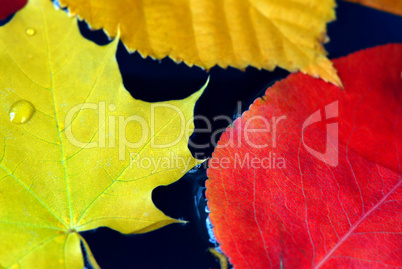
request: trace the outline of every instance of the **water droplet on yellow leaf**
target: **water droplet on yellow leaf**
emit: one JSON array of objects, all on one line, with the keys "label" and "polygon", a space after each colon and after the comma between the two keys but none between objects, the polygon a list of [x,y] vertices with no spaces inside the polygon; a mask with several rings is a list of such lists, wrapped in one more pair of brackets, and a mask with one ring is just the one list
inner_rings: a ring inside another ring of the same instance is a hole
[{"label": "water droplet on yellow leaf", "polygon": [[10,121],[15,123],[18,124],[24,124],[28,122],[31,118],[35,112],[35,108],[31,102],[25,100],[21,100],[16,102],[11,106],[9,113],[10,117]]},{"label": "water droplet on yellow leaf", "polygon": [[26,30],[26,34],[30,36],[34,36],[36,34],[36,30],[32,28],[27,28]]}]

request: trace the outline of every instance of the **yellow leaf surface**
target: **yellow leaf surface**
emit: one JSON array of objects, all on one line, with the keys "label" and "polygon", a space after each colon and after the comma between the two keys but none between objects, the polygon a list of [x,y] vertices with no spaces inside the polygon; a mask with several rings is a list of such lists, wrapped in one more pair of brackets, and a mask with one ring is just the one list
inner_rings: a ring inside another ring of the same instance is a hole
[{"label": "yellow leaf surface", "polygon": [[402,1],[398,0],[345,0],[347,1],[360,4],[363,5],[373,8],[377,9],[396,14],[402,16]]},{"label": "yellow leaf surface", "polygon": [[[80,245],[83,240],[79,232],[105,226],[124,233],[140,233],[150,231],[177,221],[163,214],[152,202],[151,193],[156,186],[169,184],[175,181],[200,161],[193,158],[188,148],[188,138],[194,127],[192,121],[194,105],[202,90],[183,100],[155,103],[149,103],[133,99],[123,86],[115,56],[117,40],[106,46],[99,46],[83,38],[79,32],[76,21],[55,9],[49,0],[30,0],[27,6],[22,10],[6,25],[0,28],[0,268],[83,268],[83,256]],[[97,267],[89,249],[86,249],[91,263]],[[190,131],[184,134],[184,121]]]},{"label": "yellow leaf surface", "polygon": [[214,64],[225,68],[229,66],[243,69],[250,65],[260,69],[272,70],[277,66],[293,72],[300,70],[306,73],[340,85],[341,83],[332,64],[325,56],[326,52],[322,45],[326,37],[326,23],[335,19],[335,0],[158,0],[152,1],[130,0],[90,0],[86,1],[76,0],[59,0],[61,6],[67,6],[71,15],[76,15],[85,20],[95,29],[103,28],[112,37],[116,36],[119,28],[121,39],[130,51],[138,51],[143,57],[150,56],[159,60],[167,56],[176,61],[183,61],[190,66],[197,65],[209,70]]}]

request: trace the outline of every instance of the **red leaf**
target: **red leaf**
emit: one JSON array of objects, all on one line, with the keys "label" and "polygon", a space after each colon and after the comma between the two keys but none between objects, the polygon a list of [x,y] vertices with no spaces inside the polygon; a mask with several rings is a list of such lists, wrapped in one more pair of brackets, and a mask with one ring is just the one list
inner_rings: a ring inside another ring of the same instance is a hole
[{"label": "red leaf", "polygon": [[[393,44],[365,50],[333,61],[344,84],[344,90],[323,81],[300,73],[291,75],[268,89],[263,99],[259,99],[222,136],[209,164],[207,187],[207,195],[211,221],[218,241],[235,268],[390,268],[402,266],[402,183],[401,175],[402,161],[402,44]],[[270,129],[261,133],[262,128],[268,128],[267,121]],[[254,146],[269,144],[261,149]]]},{"label": "red leaf", "polygon": [[3,20],[7,18],[7,17],[23,8],[26,5],[27,1],[28,0],[0,0],[0,20]]}]

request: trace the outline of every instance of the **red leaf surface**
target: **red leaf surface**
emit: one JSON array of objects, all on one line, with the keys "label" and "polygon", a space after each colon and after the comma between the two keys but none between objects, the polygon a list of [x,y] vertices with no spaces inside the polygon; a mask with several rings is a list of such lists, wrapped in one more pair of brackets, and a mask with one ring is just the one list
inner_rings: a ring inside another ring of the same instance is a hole
[{"label": "red leaf surface", "polygon": [[217,240],[235,268],[391,268],[402,267],[402,181],[401,177],[402,159],[402,44],[391,44],[361,51],[333,61],[344,84],[343,90],[321,80],[299,73],[291,75],[267,90],[263,98],[258,100],[223,134],[209,163],[207,187],[207,196],[211,220]]},{"label": "red leaf surface", "polygon": [[5,19],[12,14],[23,8],[26,5],[27,1],[28,0],[0,0],[0,20],[4,20]]}]

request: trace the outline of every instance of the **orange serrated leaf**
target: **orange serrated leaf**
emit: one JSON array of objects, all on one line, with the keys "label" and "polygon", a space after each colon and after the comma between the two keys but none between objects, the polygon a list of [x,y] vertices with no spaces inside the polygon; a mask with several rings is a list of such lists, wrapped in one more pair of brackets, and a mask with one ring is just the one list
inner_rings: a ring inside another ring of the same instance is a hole
[{"label": "orange serrated leaf", "polygon": [[137,51],[144,57],[150,56],[159,59],[169,56],[175,61],[183,61],[190,66],[197,65],[207,69],[217,65],[225,68],[230,66],[242,69],[250,66],[272,70],[277,66],[293,72],[298,70],[316,77],[320,77],[337,85],[341,83],[330,61],[325,58],[326,53],[322,45],[325,39],[326,23],[335,19],[335,1],[331,0],[300,1],[286,0],[281,1],[269,0],[201,0],[197,1],[181,0],[135,1],[92,0],[88,1],[70,0],[60,0],[61,5],[68,8],[71,15],[76,15],[85,20],[95,29],[103,28],[112,37],[116,36],[119,28],[122,41],[130,51]]}]

